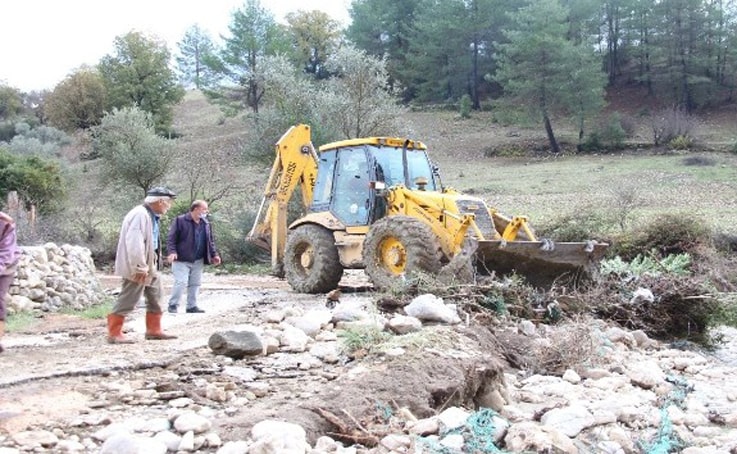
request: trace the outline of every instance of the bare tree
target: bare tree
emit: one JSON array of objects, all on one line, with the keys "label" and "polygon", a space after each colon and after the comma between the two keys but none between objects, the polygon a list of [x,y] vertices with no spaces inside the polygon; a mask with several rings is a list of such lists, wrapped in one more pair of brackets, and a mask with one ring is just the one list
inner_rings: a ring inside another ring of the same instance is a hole
[{"label": "bare tree", "polygon": [[188,195],[190,201],[200,198],[208,201],[211,206],[215,202],[232,196],[244,193],[246,189],[246,183],[238,171],[243,167],[238,165],[240,160],[242,144],[238,141],[224,139],[215,144],[189,143],[180,144],[178,147],[175,166],[178,170],[182,198]]}]

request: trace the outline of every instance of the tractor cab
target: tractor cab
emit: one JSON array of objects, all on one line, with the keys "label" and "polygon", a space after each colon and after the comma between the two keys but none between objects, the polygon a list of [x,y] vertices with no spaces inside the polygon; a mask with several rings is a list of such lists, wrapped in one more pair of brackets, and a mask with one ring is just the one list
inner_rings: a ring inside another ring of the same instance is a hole
[{"label": "tractor cab", "polygon": [[315,185],[310,212],[330,211],[347,226],[365,226],[384,216],[386,208],[384,199],[376,195],[380,189],[401,185],[414,190],[436,191],[439,187],[439,182],[427,156],[425,146],[419,142],[390,138],[351,139],[321,146],[318,161],[318,178]]}]

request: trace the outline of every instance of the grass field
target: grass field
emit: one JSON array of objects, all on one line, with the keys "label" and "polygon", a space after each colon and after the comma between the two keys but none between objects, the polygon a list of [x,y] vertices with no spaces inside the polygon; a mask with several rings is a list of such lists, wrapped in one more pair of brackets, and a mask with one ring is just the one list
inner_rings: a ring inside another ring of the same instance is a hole
[{"label": "grass field", "polygon": [[[724,151],[685,151],[634,149],[618,153],[553,156],[549,154],[531,153],[524,157],[486,157],[485,150],[502,145],[519,144],[521,149],[546,142],[542,128],[505,127],[493,122],[488,113],[479,113],[469,120],[460,120],[454,112],[412,113],[410,119],[414,133],[427,144],[432,158],[439,165],[444,184],[481,196],[507,215],[528,215],[533,225],[544,224],[557,218],[575,213],[594,213],[615,214],[621,210],[631,215],[635,225],[662,213],[684,213],[704,218],[715,230],[727,233],[737,233],[737,154]],[[733,124],[721,124],[712,118],[710,131],[702,124],[698,138],[703,144],[714,138],[722,144]],[[575,143],[572,131],[563,127],[558,135],[560,139]],[[635,140],[647,141],[647,127],[643,124]]]},{"label": "grass field", "polygon": [[562,215],[592,212],[610,214],[614,211],[627,210],[635,220],[645,221],[656,214],[680,212],[705,218],[708,224],[721,231],[737,233],[737,156],[726,154],[711,155],[694,161],[707,164],[689,165],[692,155],[685,153],[668,155],[584,156],[564,157],[530,162],[499,158],[480,159],[472,165],[466,163],[450,162],[445,165],[445,182],[462,191],[472,192],[482,196],[506,214],[522,214],[530,216],[534,223],[544,223]]}]

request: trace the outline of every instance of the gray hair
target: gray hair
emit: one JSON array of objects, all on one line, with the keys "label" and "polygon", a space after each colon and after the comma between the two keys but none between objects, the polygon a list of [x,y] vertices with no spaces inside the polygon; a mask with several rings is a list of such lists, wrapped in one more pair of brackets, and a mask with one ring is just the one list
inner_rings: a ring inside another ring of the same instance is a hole
[{"label": "gray hair", "polygon": [[161,201],[171,201],[171,197],[167,196],[146,196],[145,200],[144,198],[144,203],[148,205]]}]

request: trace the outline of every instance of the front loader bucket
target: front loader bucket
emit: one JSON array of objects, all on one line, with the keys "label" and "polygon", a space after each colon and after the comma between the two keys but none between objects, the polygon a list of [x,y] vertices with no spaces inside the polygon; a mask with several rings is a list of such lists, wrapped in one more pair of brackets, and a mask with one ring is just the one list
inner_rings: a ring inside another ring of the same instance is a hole
[{"label": "front loader bucket", "polygon": [[609,244],[592,241],[584,242],[566,242],[554,243],[548,240],[540,241],[495,241],[479,241],[475,256],[476,267],[479,271],[487,274],[493,271],[498,275],[508,275],[514,273],[524,277],[529,284],[538,287],[547,287],[557,280],[571,281],[577,282],[580,278],[591,277]]}]

